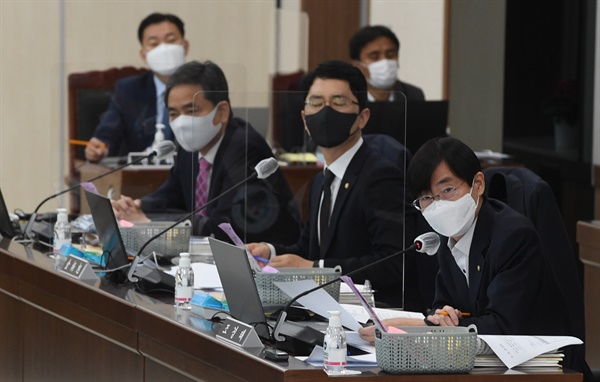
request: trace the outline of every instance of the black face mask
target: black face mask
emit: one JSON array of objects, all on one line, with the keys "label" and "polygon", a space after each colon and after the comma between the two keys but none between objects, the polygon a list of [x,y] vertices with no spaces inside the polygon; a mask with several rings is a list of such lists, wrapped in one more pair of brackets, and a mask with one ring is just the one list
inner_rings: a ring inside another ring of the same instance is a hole
[{"label": "black face mask", "polygon": [[360,130],[358,129],[350,135],[350,131],[356,120],[357,114],[340,113],[327,105],[317,113],[312,115],[305,115],[306,124],[312,139],[317,145],[326,148],[330,148],[338,146],[343,143],[351,136]]}]

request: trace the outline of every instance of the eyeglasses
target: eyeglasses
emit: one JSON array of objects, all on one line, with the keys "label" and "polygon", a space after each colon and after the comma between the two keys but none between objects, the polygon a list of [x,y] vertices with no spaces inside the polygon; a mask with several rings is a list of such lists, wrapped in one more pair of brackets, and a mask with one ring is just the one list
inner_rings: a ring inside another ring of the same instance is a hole
[{"label": "eyeglasses", "polygon": [[[337,111],[345,110],[353,104],[360,104],[356,101],[352,100],[345,96],[341,95],[337,95],[332,97],[329,101],[329,105],[334,109],[339,110]],[[305,107],[311,112],[317,112],[323,108],[327,103],[323,97],[314,96],[305,101]]]},{"label": "eyeglasses", "polygon": [[422,211],[432,204],[434,200],[451,200],[455,198],[458,193],[458,189],[466,182],[462,182],[459,186],[450,186],[445,188],[438,194],[434,196],[430,195],[426,195],[416,199],[412,202],[412,206],[418,210]]}]

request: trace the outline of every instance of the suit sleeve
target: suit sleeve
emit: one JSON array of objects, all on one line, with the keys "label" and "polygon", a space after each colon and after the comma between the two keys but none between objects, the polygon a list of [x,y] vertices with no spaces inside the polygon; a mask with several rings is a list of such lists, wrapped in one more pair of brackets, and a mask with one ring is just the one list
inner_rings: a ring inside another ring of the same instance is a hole
[{"label": "suit sleeve", "polygon": [[[354,206],[347,210],[358,209],[363,216],[366,232],[356,233],[360,235],[364,235],[363,240],[368,240],[368,250],[349,257],[326,258],[323,264],[327,267],[334,267],[339,264],[346,273],[379,260],[403,249],[405,209],[409,217],[412,212],[407,206],[403,195],[404,183],[401,171],[393,167],[383,166],[360,174],[368,177],[359,190],[361,196],[356,200],[361,206]],[[375,287],[398,284],[402,279],[402,256],[400,255],[352,277],[356,282],[363,283],[365,279],[371,280]],[[350,219],[342,215],[341,219]]]},{"label": "suit sleeve", "polygon": [[[152,193],[141,198],[142,202],[142,210],[146,213],[163,213],[173,211],[183,211],[187,210],[184,200],[185,197],[182,188],[180,179],[181,173],[183,170],[181,166],[182,160],[176,160],[174,165],[170,169],[167,179],[157,190]],[[179,158],[181,158],[181,148],[180,150]]]},{"label": "suit sleeve", "polygon": [[99,124],[94,132],[94,136],[106,144],[109,149],[109,156],[114,156],[119,155],[120,145],[124,138],[125,124],[122,110],[121,100],[125,91],[120,80],[116,82],[114,95],[111,98],[108,109],[103,113]]},{"label": "suit sleeve", "polygon": [[[533,334],[527,332],[527,328],[531,326],[530,322],[541,313],[535,309],[543,292],[541,287],[544,283],[542,255],[538,236],[531,226],[506,224],[502,227],[489,227],[496,230],[488,249],[485,267],[489,267],[484,273],[477,303],[475,316],[462,319],[461,326],[475,324],[481,334]],[[447,289],[442,272],[438,276],[434,308],[439,309],[445,305],[449,305],[462,310],[466,309],[453,304],[452,292]]]}]

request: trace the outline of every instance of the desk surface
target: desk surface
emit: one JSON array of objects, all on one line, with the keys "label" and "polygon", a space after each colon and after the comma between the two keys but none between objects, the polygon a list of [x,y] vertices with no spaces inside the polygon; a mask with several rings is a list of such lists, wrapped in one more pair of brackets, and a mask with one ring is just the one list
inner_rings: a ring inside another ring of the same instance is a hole
[{"label": "desk surface", "polygon": [[[0,380],[48,380],[57,379],[84,380],[219,381],[330,381],[323,371],[291,357],[289,363],[279,364],[264,359],[259,352],[242,350],[218,341],[211,323],[187,311],[179,311],[171,305],[172,298],[154,298],[138,293],[131,287],[114,285],[102,279],[90,284],[80,282],[56,271],[54,261],[36,250],[2,239],[0,243],[0,339]],[[345,381],[518,381],[581,381],[581,375],[570,371],[530,369],[526,370],[476,369],[468,375],[414,375],[398,376],[386,375],[374,367],[355,377],[344,377]]]}]

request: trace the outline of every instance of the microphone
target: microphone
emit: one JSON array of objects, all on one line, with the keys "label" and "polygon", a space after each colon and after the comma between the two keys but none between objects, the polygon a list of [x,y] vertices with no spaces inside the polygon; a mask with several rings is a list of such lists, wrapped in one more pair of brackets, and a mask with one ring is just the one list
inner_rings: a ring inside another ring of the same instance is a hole
[{"label": "microphone", "polygon": [[[157,157],[158,159],[162,159],[172,154],[176,149],[176,145],[171,141],[166,140],[158,143],[153,151],[147,155],[138,158],[123,165],[106,172],[86,181],[86,182],[92,182],[129,166],[150,158]],[[73,186],[52,195],[43,200],[36,208],[30,217],[25,227],[24,232],[25,237],[31,240],[35,239],[35,234],[33,231],[33,226],[39,210],[43,204],[50,200],[66,193],[74,190],[81,186],[81,182]]]},{"label": "microphone", "polygon": [[139,282],[138,276],[155,284],[161,281],[158,270],[156,269],[135,274],[137,266],[140,262],[142,252],[150,243],[159,237],[185,220],[191,217],[214,203],[224,196],[228,194],[249,181],[256,178],[261,179],[265,179],[275,173],[279,166],[275,158],[272,157],[261,160],[255,167],[255,169],[251,175],[239,182],[198,208],[180,218],[172,224],[147,240],[138,250],[130,267],[126,278],[131,282]]},{"label": "microphone", "polygon": [[[434,232],[429,232],[421,235],[416,238],[411,246],[403,250],[394,253],[381,259],[347,273],[345,276],[351,276],[390,259],[398,255],[414,250],[420,253],[425,253],[430,256],[435,254],[439,248],[440,244],[440,239],[438,234]],[[285,337],[280,334],[283,325],[287,316],[287,312],[291,305],[300,298],[309,294],[317,290],[325,287],[341,280],[341,276],[301,293],[296,296],[289,301],[281,312],[274,327],[273,334],[275,341],[280,342],[285,341]]]}]

